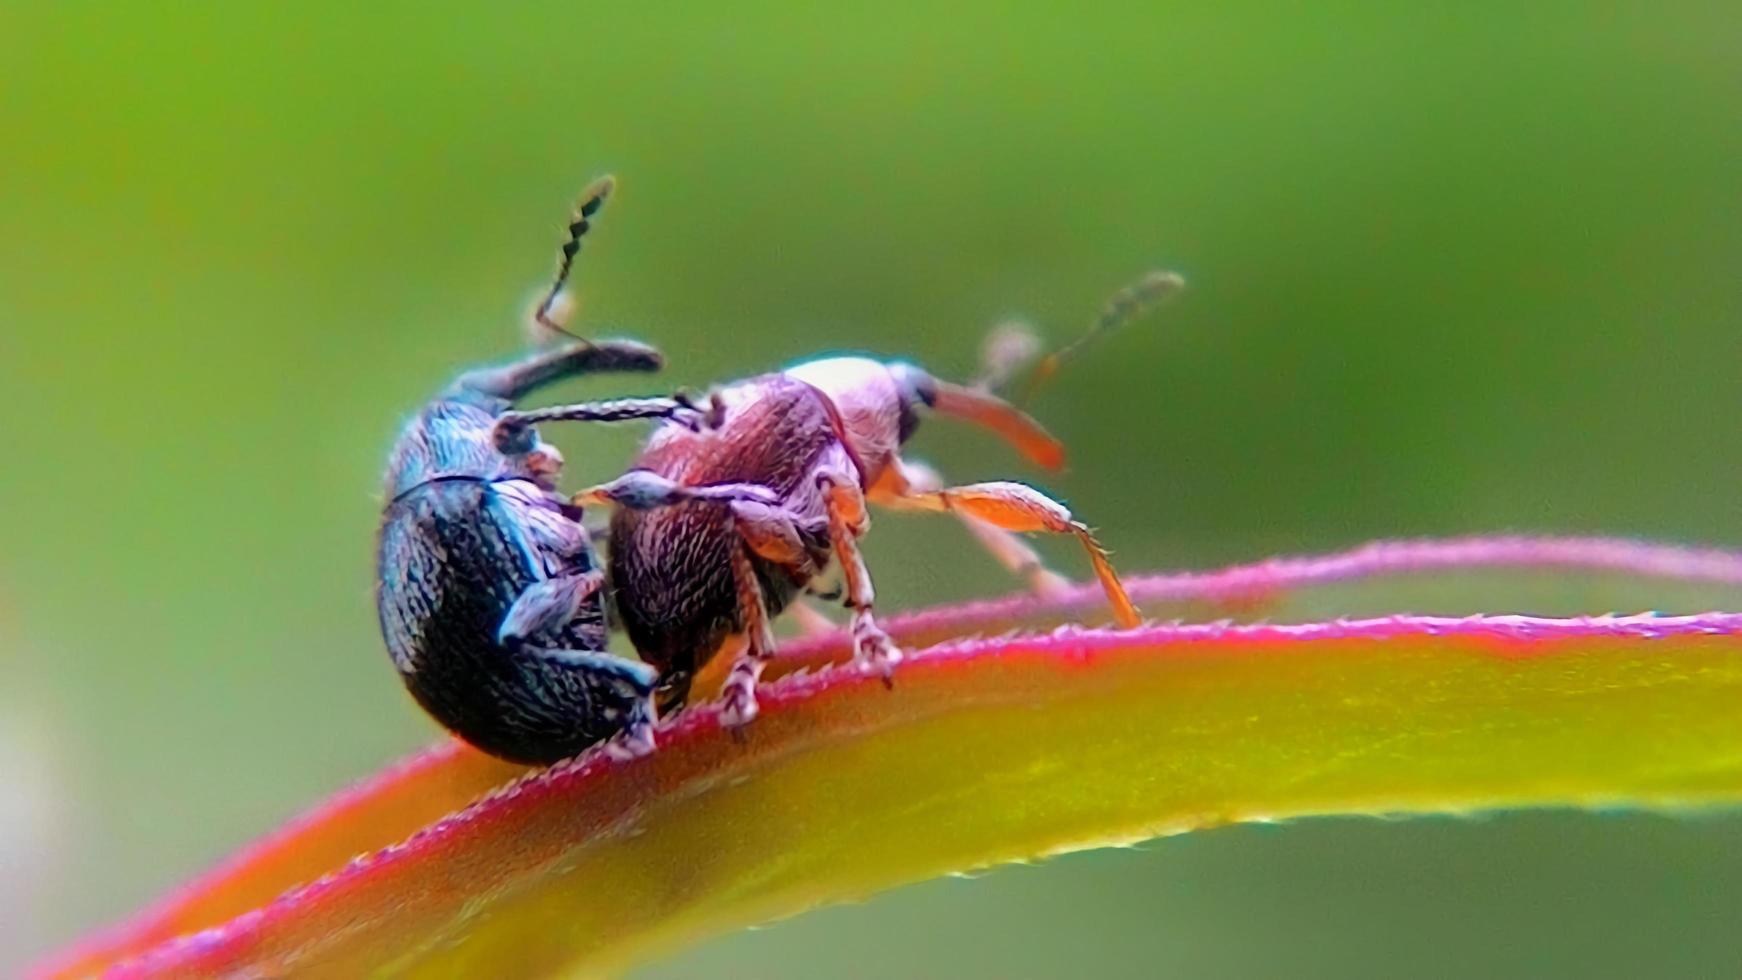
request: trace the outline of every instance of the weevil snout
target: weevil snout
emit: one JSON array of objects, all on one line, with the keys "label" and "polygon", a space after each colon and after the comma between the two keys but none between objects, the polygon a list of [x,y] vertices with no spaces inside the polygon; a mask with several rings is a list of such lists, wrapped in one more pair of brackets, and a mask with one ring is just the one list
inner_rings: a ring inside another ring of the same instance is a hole
[{"label": "weevil snout", "polygon": [[903,401],[910,406],[922,405],[930,407],[935,403],[939,384],[932,375],[915,365],[907,362],[895,362],[888,365],[888,371],[897,384]]}]

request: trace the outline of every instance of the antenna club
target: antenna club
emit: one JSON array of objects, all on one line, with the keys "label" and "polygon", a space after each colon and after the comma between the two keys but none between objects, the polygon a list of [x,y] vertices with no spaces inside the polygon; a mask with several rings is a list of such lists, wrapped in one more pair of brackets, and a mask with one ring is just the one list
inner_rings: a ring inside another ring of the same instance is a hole
[{"label": "antenna club", "polygon": [[1170,291],[1183,288],[1186,284],[1184,276],[1176,271],[1158,269],[1150,272],[1145,275],[1142,281],[1147,287]]},{"label": "antenna club", "polygon": [[607,173],[597,178],[589,184],[579,197],[575,210],[578,218],[591,218],[603,205],[608,198],[616,191],[617,179],[614,175]]},{"label": "antenna club", "polygon": [[567,335],[586,342],[566,328],[566,322],[573,309],[557,309],[565,298],[564,289],[570,277],[576,256],[580,249],[582,240],[591,227],[591,220],[596,216],[616,187],[616,177],[607,174],[594,179],[579,196],[566,229],[567,236],[559,251],[559,260],[553,280],[533,313],[534,329],[542,328],[551,332]]}]

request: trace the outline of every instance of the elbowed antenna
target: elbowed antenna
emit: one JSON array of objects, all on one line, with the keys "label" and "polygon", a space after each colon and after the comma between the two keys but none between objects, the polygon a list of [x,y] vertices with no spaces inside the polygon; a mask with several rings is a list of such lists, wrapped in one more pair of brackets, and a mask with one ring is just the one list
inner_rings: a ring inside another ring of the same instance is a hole
[{"label": "elbowed antenna", "polygon": [[1008,321],[993,329],[982,349],[982,372],[974,382],[964,386],[932,379],[930,383],[935,392],[929,403],[938,413],[973,422],[998,434],[1030,460],[1047,469],[1058,469],[1064,462],[1064,446],[1020,407],[1067,362],[1096,340],[1148,312],[1183,288],[1185,279],[1174,271],[1154,270],[1112,295],[1083,336],[1071,343],[1041,358],[1032,370],[1020,398],[1008,402],[994,393],[1013,380],[1025,364],[1035,359],[1042,347],[1037,335],[1022,321]]},{"label": "elbowed antenna", "polygon": [[560,320],[567,320],[566,315],[552,316],[553,310],[557,305],[573,269],[575,259],[583,238],[591,228],[591,223],[615,189],[616,181],[614,176],[607,174],[594,180],[579,196],[567,227],[568,236],[561,247],[559,261],[555,277],[545,296],[535,309],[534,321],[540,326],[583,342],[587,341],[569,331]]},{"label": "elbowed antenna", "polygon": [[994,392],[1004,389],[1018,374],[1042,355],[1044,347],[1043,341],[1031,323],[1021,318],[1015,318],[998,323],[989,331],[982,343],[980,355],[980,373],[968,386],[984,392]]},{"label": "elbowed antenna", "polygon": [[[1113,294],[1084,333],[1074,341],[1042,357],[1030,373],[1016,404],[1024,404],[1069,361],[1104,336],[1140,318],[1174,296],[1185,287],[1186,281],[1179,273],[1167,270],[1153,270]],[[1024,329],[1020,324],[1006,324],[989,339],[985,354],[987,389],[999,389],[1017,373],[1019,363],[1033,357],[1039,346],[1032,334],[1023,335]]]}]

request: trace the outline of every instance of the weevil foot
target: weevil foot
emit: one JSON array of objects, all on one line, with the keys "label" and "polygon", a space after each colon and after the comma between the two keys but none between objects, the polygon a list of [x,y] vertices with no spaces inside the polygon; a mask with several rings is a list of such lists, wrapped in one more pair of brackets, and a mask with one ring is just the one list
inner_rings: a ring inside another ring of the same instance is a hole
[{"label": "weevil foot", "polygon": [[614,758],[623,761],[649,756],[657,750],[657,742],[651,725],[628,728],[606,743],[606,752]]},{"label": "weevil foot", "polygon": [[861,610],[855,614],[853,622],[854,662],[863,674],[880,676],[886,688],[893,688],[892,675],[895,667],[903,658],[903,654],[890,637],[867,612]]},{"label": "weevil foot", "polygon": [[759,712],[756,690],[761,664],[749,658],[745,658],[735,663],[722,688],[720,718],[723,725],[729,729],[739,729],[755,719]]},{"label": "weevil foot", "polygon": [[728,687],[722,694],[722,704],[720,715],[722,725],[729,729],[739,729],[747,725],[759,715],[759,707],[754,691]]},{"label": "weevil foot", "polygon": [[632,711],[623,730],[605,743],[605,751],[613,758],[621,761],[648,756],[658,748],[655,733],[656,717],[653,702],[649,699],[638,703],[637,709]]}]

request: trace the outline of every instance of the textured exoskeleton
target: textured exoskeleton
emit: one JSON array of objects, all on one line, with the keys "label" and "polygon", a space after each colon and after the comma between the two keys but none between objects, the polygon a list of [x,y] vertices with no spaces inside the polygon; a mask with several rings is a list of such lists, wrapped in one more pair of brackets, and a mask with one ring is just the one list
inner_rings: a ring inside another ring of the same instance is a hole
[{"label": "textured exoskeleton", "polygon": [[[547,383],[589,372],[658,370],[663,362],[655,349],[629,340],[576,344],[503,366],[466,372],[407,424],[392,452],[378,550],[377,612],[388,651],[412,695],[438,721],[481,749],[513,761],[553,762],[626,729],[631,745],[650,739],[655,668],[606,653],[607,623],[602,571],[577,507],[555,492],[562,456],[539,438],[532,424],[546,420],[615,421],[650,418],[694,424],[699,414],[683,397],[626,399],[521,412],[513,410],[513,402]],[[576,210],[555,283],[536,314],[541,324],[563,330],[550,315],[589,221],[612,187],[608,177],[589,188]]]},{"label": "textured exoskeleton", "polygon": [[[607,626],[601,570],[578,510],[554,490],[562,458],[521,417],[509,411],[515,398],[560,377],[591,371],[652,371],[661,365],[654,349],[622,341],[571,347],[497,369],[466,373],[408,424],[393,451],[378,551],[378,612],[388,649],[409,690],[432,716],[476,746],[506,759],[539,763],[561,759],[637,723],[648,723],[645,701],[656,680],[654,667],[606,654]],[[670,418],[690,411],[682,399],[628,399],[594,405],[593,419]],[[560,418],[583,418],[571,405]]]},{"label": "textured exoskeleton", "polygon": [[[1081,541],[1121,625],[1135,625],[1138,617],[1098,541],[1063,505],[1027,485],[1007,481],[948,487],[933,470],[898,454],[927,409],[979,424],[1002,436],[1038,465],[1060,466],[1064,449],[1032,419],[988,390],[1011,373],[1009,336],[989,348],[987,382],[973,387],[946,383],[909,364],[854,357],[823,358],[727,386],[715,393],[716,416],[708,427],[659,426],[627,474],[575,496],[576,504],[617,504],[612,520],[609,566],[618,617],[641,657],[661,671],[659,703],[663,711],[683,704],[695,672],[728,645],[739,649],[722,695],[725,720],[740,724],[756,715],[755,684],[774,647],[768,620],[790,605],[832,561],[840,567],[858,662],[887,678],[900,653],[872,616],[873,588],[857,542],[868,526],[867,501],[896,509],[954,512],[997,559],[1045,593],[1063,584],[1016,535],[1026,531],[1071,535]],[[1179,277],[1159,272],[1115,296],[1089,334],[1104,332],[1180,286]],[[1074,346],[1041,361],[1035,377],[1051,373]]]}]

